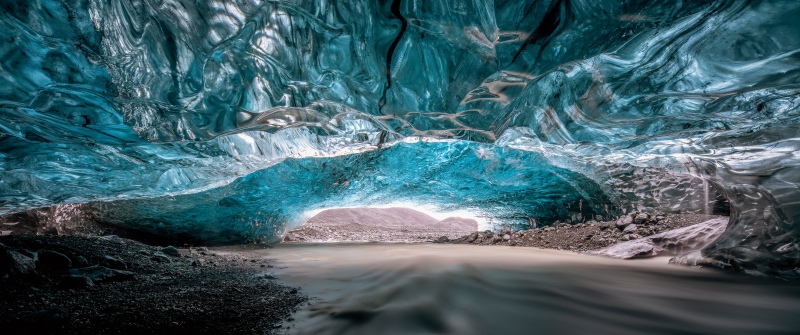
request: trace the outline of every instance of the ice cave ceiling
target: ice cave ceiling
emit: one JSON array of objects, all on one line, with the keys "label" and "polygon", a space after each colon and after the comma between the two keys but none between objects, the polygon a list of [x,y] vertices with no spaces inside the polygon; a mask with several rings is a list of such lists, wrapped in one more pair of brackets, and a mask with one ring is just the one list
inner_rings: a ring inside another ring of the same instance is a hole
[{"label": "ice cave ceiling", "polygon": [[442,210],[468,210],[494,224],[526,225],[613,217],[627,211],[710,212],[730,207],[731,223],[723,237],[703,251],[709,260],[748,271],[796,277],[800,256],[800,162],[796,153],[800,145],[800,1],[785,1],[406,0],[308,1],[236,0],[2,0],[0,24],[0,215],[43,207],[62,208],[59,220],[94,220],[159,234],[186,235],[220,243],[277,238],[286,228],[302,223],[304,213],[321,208],[407,202],[431,204]]}]

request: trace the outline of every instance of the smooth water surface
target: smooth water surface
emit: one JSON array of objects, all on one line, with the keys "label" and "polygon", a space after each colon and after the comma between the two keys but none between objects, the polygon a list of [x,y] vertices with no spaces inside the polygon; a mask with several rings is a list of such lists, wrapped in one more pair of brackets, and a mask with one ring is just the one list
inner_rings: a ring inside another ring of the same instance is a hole
[{"label": "smooth water surface", "polygon": [[296,320],[286,334],[685,334],[796,334],[800,326],[800,286],[780,281],[741,276],[725,272],[668,265],[666,258],[632,261],[621,261],[558,251],[527,248],[418,244],[371,244],[302,244],[280,245],[264,252],[281,263],[277,276],[287,284],[298,285],[315,300],[294,316]]}]

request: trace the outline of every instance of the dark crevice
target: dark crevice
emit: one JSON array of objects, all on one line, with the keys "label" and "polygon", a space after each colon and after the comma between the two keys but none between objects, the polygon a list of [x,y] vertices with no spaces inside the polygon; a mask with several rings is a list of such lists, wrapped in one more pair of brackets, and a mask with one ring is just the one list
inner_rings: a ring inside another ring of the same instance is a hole
[{"label": "dark crevice", "polygon": [[[538,43],[542,44],[540,50],[544,48],[548,43],[548,42],[558,30],[559,26],[566,24],[566,17],[564,17],[562,23],[562,10],[564,13],[564,16],[568,15],[569,7],[569,0],[559,0],[552,2],[541,22],[537,27],[528,37],[512,59],[512,63],[516,62],[517,58],[524,52],[529,45]],[[561,8],[564,3],[564,9]]]},{"label": "dark crevice", "polygon": [[397,36],[389,48],[386,59],[386,84],[384,88],[382,96],[379,102],[379,111],[382,111],[382,109],[386,103],[387,93],[391,86],[392,79],[391,72],[391,66],[395,50],[406,30],[408,24],[406,19],[401,12],[400,7],[402,0],[393,0],[391,7],[391,12],[397,19],[401,21],[401,27]]}]

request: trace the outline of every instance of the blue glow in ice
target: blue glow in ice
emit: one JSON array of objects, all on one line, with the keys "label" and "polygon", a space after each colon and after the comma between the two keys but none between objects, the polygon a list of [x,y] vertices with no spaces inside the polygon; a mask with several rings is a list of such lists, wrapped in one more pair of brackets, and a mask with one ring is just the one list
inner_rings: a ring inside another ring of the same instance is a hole
[{"label": "blue glow in ice", "polygon": [[494,223],[524,226],[529,222],[582,221],[596,215],[608,217],[632,210],[709,212],[724,199],[731,204],[731,224],[722,238],[703,251],[706,257],[743,271],[793,277],[800,267],[796,222],[800,222],[800,176],[798,112],[800,107],[800,4],[796,1],[590,1],[586,0],[466,1],[275,1],[93,0],[76,1],[5,1],[0,9],[0,214],[47,206],[82,203],[99,220],[164,234],[185,234],[201,240],[232,241],[274,237],[298,221],[298,215],[313,208],[375,204],[405,199],[428,201],[445,210],[470,209]]}]

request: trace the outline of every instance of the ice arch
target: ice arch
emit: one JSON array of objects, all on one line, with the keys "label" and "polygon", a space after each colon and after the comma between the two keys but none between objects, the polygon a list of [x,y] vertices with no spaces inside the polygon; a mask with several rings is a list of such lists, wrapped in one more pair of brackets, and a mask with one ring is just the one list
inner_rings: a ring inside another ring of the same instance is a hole
[{"label": "ice arch", "polygon": [[717,265],[754,273],[796,277],[800,256],[798,221],[797,125],[800,48],[799,4],[795,1],[585,1],[579,0],[473,1],[264,1],[99,0],[67,1],[2,2],[0,17],[0,211],[8,213],[44,206],[79,203],[97,219],[164,233],[233,240],[275,235],[302,210],[340,202],[366,204],[389,197],[428,197],[442,207],[475,207],[499,223],[514,223],[531,216],[541,221],[580,220],[591,215],[611,216],[634,209],[705,211],[718,194],[731,203],[731,224],[725,235],[703,253]]}]

